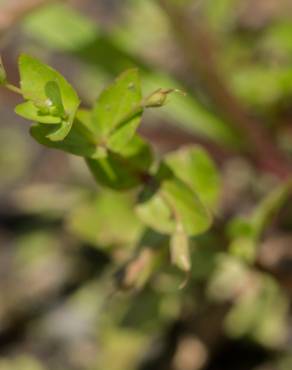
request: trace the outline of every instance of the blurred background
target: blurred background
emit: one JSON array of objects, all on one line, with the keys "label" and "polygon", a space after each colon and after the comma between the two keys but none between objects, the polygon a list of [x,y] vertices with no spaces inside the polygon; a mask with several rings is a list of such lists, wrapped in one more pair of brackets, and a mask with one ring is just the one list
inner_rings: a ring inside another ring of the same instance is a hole
[{"label": "blurred background", "polygon": [[[290,196],[281,187],[291,172],[292,132],[292,2],[288,0],[85,0],[52,1],[47,0],[0,0],[0,52],[10,80],[18,85],[17,58],[23,52],[33,55],[60,71],[76,89],[85,107],[93,103],[103,88],[125,69],[136,65],[141,73],[144,94],[159,88],[177,88],[187,92],[186,96],[174,95],[163,109],[146,112],[139,132],[151,142],[158,156],[187,144],[200,144],[209,151],[221,174],[221,197],[214,225],[209,232],[192,240],[192,273],[186,286],[178,289],[185,277],[169,264],[164,236],[145,230],[133,210],[136,193],[115,193],[97,188],[82,159],[42,147],[29,136],[29,124],[13,113],[20,98],[2,88],[0,92],[0,370],[288,370],[292,369],[292,329],[291,325],[292,271],[292,205]],[[122,293],[118,286],[122,278],[133,288]],[[260,223],[260,230],[256,238],[249,231]]]}]

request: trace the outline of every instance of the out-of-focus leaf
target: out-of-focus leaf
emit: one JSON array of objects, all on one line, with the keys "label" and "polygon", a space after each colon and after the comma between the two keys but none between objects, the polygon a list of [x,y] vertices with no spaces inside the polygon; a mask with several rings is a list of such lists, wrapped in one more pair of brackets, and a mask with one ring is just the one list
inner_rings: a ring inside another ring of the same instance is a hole
[{"label": "out-of-focus leaf", "polygon": [[[242,140],[238,136],[223,120],[205,107],[194,97],[190,95],[183,96],[180,94],[174,94],[172,97],[172,104],[167,104],[154,112],[155,116],[164,118],[166,117],[175,125],[179,125],[189,132],[194,133],[202,137],[207,137],[216,142],[231,147],[238,149],[244,145]],[[143,85],[146,91],[152,91],[158,86],[172,87],[179,90],[184,91],[182,84],[162,72],[142,73]]]},{"label": "out-of-focus leaf", "polygon": [[133,211],[133,201],[129,195],[108,191],[104,191],[89,201],[84,201],[69,214],[67,221],[67,227],[69,231],[80,239],[101,247],[125,245],[133,244],[138,238],[142,230],[143,226]]},{"label": "out-of-focus leaf", "polygon": [[225,320],[225,327],[229,335],[236,338],[245,337],[247,336],[266,346],[278,346],[285,339],[286,333],[286,315],[288,311],[288,302],[285,296],[275,281],[269,276],[250,269],[247,265],[237,258],[221,253],[217,258],[216,267],[209,280],[208,285],[208,294],[211,299],[222,302],[234,302]]},{"label": "out-of-focus leaf", "polygon": [[217,253],[213,259],[213,267],[211,273],[208,277],[208,282],[207,293],[209,297],[213,300],[221,302],[224,301],[230,301],[234,300],[243,289],[247,285],[250,280],[250,271],[247,265],[237,258],[233,256],[227,255],[223,253]]},{"label": "out-of-focus leaf", "polygon": [[211,26],[215,28],[216,31],[221,30],[219,31],[224,31],[225,29],[230,27],[235,20],[236,11],[239,1],[237,0],[222,0],[218,2],[213,2],[212,0],[208,0],[198,5],[200,5],[205,8],[206,15],[208,19]]},{"label": "out-of-focus leaf", "polygon": [[268,347],[276,347],[283,343],[287,335],[286,316],[288,309],[288,304],[287,300],[275,282],[268,276],[262,275],[253,289],[248,289],[242,293],[226,318],[225,327],[230,336],[237,337],[248,336]]},{"label": "out-of-focus leaf", "polygon": [[163,163],[159,169],[158,176],[159,183],[157,188],[151,190],[151,185],[145,189],[136,208],[139,216],[147,225],[160,232],[168,234],[172,234],[175,230],[178,221],[182,223],[184,229],[187,235],[196,235],[202,233],[208,229],[211,223],[211,216],[206,207],[201,201],[196,193],[186,183],[181,180]]},{"label": "out-of-focus leaf", "polygon": [[211,221],[211,217],[205,206],[201,202],[196,193],[190,189],[182,182],[178,178],[174,178],[169,180],[164,181],[162,189],[163,195],[162,195],[165,200],[167,204],[169,204],[173,212],[177,212],[186,232],[190,235],[194,235],[202,233],[207,230],[210,225]]},{"label": "out-of-focus leaf", "polygon": [[[100,369],[106,368],[112,370],[120,370],[121,368],[125,369],[134,370],[137,363],[143,354],[148,343],[147,336],[143,332],[130,328],[111,327],[110,329],[108,328],[103,334],[103,355],[100,361]],[[119,361],[116,361],[118,357]]]},{"label": "out-of-focus leaf", "polygon": [[152,194],[151,190],[146,188],[142,194],[142,198],[136,207],[136,211],[138,215],[144,223],[155,230],[162,233],[171,234],[175,229],[175,221],[171,210],[169,206],[168,206],[159,192],[159,190]]},{"label": "out-of-focus leaf", "polygon": [[31,148],[26,140],[24,140],[23,132],[20,127],[6,126],[1,124],[0,127],[0,189],[2,190],[8,186],[7,190],[16,182],[23,178],[29,170],[33,156],[33,152]]},{"label": "out-of-focus leaf", "polygon": [[189,146],[181,149],[173,153],[171,153],[165,157],[165,161],[175,174],[178,177],[188,185],[189,185],[191,189],[197,193],[202,202],[208,206],[211,210],[215,209],[218,202],[220,191],[220,183],[219,174],[213,162],[206,151],[202,147]]},{"label": "out-of-focus leaf", "polygon": [[48,45],[59,50],[66,51],[78,50],[83,45],[89,43],[94,39],[98,31],[96,25],[88,19],[68,5],[59,3],[55,4],[50,4],[35,11],[26,17],[23,25],[26,32],[41,40]]},{"label": "out-of-focus leaf", "polygon": [[232,220],[229,226],[229,234],[231,238],[230,250],[234,254],[241,257],[247,261],[251,262],[255,260],[258,244],[261,236],[264,230],[272,220],[275,215],[283,205],[288,196],[291,194],[291,181],[286,182],[288,183],[279,186],[264,198],[261,203],[257,206],[248,218],[236,218]]},{"label": "out-of-focus leaf", "polygon": [[247,104],[249,104],[263,112],[266,112],[267,108],[271,107],[283,99],[292,95],[292,73],[290,68],[286,67],[272,66],[259,65],[253,65],[237,68],[231,74],[229,70],[230,83],[236,94],[240,96]]},{"label": "out-of-focus leaf", "polygon": [[292,43],[291,41],[292,27],[290,19],[285,19],[274,23],[269,27],[263,36],[261,41],[261,45],[263,49],[267,52],[271,52],[281,56],[288,57],[291,61],[292,55]]}]

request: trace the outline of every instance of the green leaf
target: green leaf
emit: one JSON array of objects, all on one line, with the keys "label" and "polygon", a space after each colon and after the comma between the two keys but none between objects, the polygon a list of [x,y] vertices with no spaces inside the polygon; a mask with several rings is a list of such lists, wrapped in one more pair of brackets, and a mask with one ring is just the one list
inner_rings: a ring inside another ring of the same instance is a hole
[{"label": "green leaf", "polygon": [[96,196],[84,200],[74,208],[67,219],[67,227],[73,235],[87,242],[100,247],[108,247],[114,245],[129,245],[135,243],[138,239],[142,230],[143,226],[133,211],[132,200],[129,194],[120,193],[106,190],[100,193]]},{"label": "green leaf", "polygon": [[67,120],[62,120],[61,124],[53,130],[47,136],[50,140],[55,142],[62,141],[69,133],[71,129],[73,124],[74,116],[73,116]]},{"label": "green leaf", "polygon": [[255,260],[257,252],[259,241],[265,229],[269,224],[280,209],[284,204],[286,200],[291,193],[292,189],[292,182],[288,180],[288,182],[279,186],[266,196],[258,206],[253,210],[249,216],[245,218],[239,217],[232,220],[228,227],[228,232],[230,236],[231,240],[229,248],[231,253],[251,263]]},{"label": "green leaf", "polygon": [[[166,234],[171,234],[175,229],[175,221],[171,209],[165,201],[161,195],[159,191],[155,192],[151,195],[151,190],[146,187],[143,192],[141,196],[142,200],[140,200],[136,207],[136,211],[141,220],[148,226],[153,229],[161,233]],[[146,200],[143,199],[146,198]]]},{"label": "green leaf", "polygon": [[80,121],[76,119],[73,124],[72,128],[66,137],[61,141],[53,141],[48,138],[52,132],[52,125],[48,125],[36,124],[31,127],[30,132],[33,138],[38,142],[43,145],[48,147],[57,149],[79,156],[93,158],[98,158],[103,155],[98,148],[95,143],[88,140],[84,134],[87,129]]},{"label": "green leaf", "polygon": [[56,116],[45,114],[42,113],[40,109],[36,107],[34,103],[32,101],[28,101],[20,104],[15,107],[15,112],[20,116],[28,120],[30,120],[46,124],[56,124],[61,123],[61,118]]},{"label": "green leaf", "polygon": [[212,209],[216,208],[219,199],[220,191],[220,180],[218,172],[213,162],[206,151],[202,148],[197,146],[190,146],[178,150],[166,156],[165,161],[175,174],[179,178],[192,188],[191,189],[197,193],[202,202]]},{"label": "green leaf", "polygon": [[157,189],[151,189],[150,186],[146,187],[136,208],[138,215],[147,225],[160,232],[168,234],[174,233],[176,229],[178,220],[182,223],[184,229],[187,235],[196,235],[202,233],[208,229],[211,223],[211,217],[209,212],[192,189],[172,173],[167,177],[162,179]]},{"label": "green leaf", "polygon": [[132,69],[123,73],[113,84],[103,91],[94,107],[92,114],[92,127],[96,139],[103,143],[110,149],[116,152],[121,151],[133,136],[140,122],[142,113],[141,102],[142,97],[139,77],[137,69]]},{"label": "green leaf", "polygon": [[[287,331],[287,320],[289,309],[289,302],[287,298],[276,282],[269,275],[259,274],[256,277],[256,284],[254,284],[247,290],[237,292],[235,302],[231,309],[228,313],[224,323],[225,329],[230,336],[235,338],[246,337],[252,338],[264,346],[272,348],[277,348],[285,339]],[[255,279],[252,275],[251,277]]]},{"label": "green leaf", "polygon": [[147,176],[147,172],[153,160],[152,152],[150,146],[138,136],[135,136],[125,149],[119,154],[109,151],[106,157],[97,160],[87,159],[87,163],[93,175],[98,183],[115,190],[125,190],[140,185],[144,180],[144,176]]},{"label": "green leaf", "polygon": [[201,202],[196,193],[191,190],[190,188],[177,178],[174,177],[173,179],[167,180],[163,182],[163,197],[173,210],[173,212],[177,213],[179,218],[182,223],[185,230],[189,235],[196,235],[201,233],[205,231],[209,228],[211,222],[211,218],[209,213],[206,208]]},{"label": "green leaf", "polygon": [[92,21],[76,9],[66,3],[54,2],[47,4],[26,15],[26,16],[22,23],[25,33],[31,38],[40,42],[43,47],[53,48],[62,52],[70,52],[78,50],[86,45],[90,44],[96,37],[98,33],[98,29],[97,22]]},{"label": "green leaf", "polygon": [[[45,114],[50,116],[58,114],[62,120],[61,125],[48,135],[49,139],[56,141],[63,140],[69,132],[73,123],[76,112],[80,102],[78,97],[75,91],[62,75],[53,69],[34,58],[24,54],[19,57],[19,67],[21,82],[21,88],[24,98],[30,101]],[[54,110],[54,114],[50,113]]]}]

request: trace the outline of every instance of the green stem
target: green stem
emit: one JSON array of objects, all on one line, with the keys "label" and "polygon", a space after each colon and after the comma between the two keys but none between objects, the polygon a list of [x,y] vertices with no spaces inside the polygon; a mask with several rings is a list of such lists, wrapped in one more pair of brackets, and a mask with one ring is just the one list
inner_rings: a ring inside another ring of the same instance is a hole
[{"label": "green stem", "polygon": [[20,95],[24,95],[23,94],[20,88],[16,86],[9,83],[6,83],[5,86],[7,89],[11,91]]}]

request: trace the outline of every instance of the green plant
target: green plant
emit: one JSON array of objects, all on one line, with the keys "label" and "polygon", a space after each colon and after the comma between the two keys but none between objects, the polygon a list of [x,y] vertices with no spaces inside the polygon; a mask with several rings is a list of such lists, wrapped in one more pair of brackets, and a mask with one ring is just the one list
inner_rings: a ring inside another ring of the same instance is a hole
[{"label": "green plant", "polygon": [[138,216],[145,226],[170,237],[170,253],[172,262],[185,272],[189,272],[191,268],[189,248],[189,238],[204,233],[211,225],[213,215],[216,211],[220,188],[220,180],[214,164],[205,150],[197,146],[186,147],[166,155],[160,160],[155,159],[150,145],[137,134],[144,110],[150,108],[158,108],[166,104],[167,96],[174,91],[170,89],[159,89],[146,97],[142,97],[139,74],[136,69],[128,70],[118,77],[115,82],[103,91],[91,109],[80,108],[80,101],[77,94],[70,84],[56,71],[31,56],[21,55],[19,59],[20,87],[16,87],[7,81],[5,70],[1,64],[1,85],[21,95],[25,101],[15,107],[15,112],[22,117],[34,122],[30,130],[31,134],[36,141],[45,146],[61,150],[84,158],[97,183],[105,187],[118,191],[140,188],[135,208]]}]

